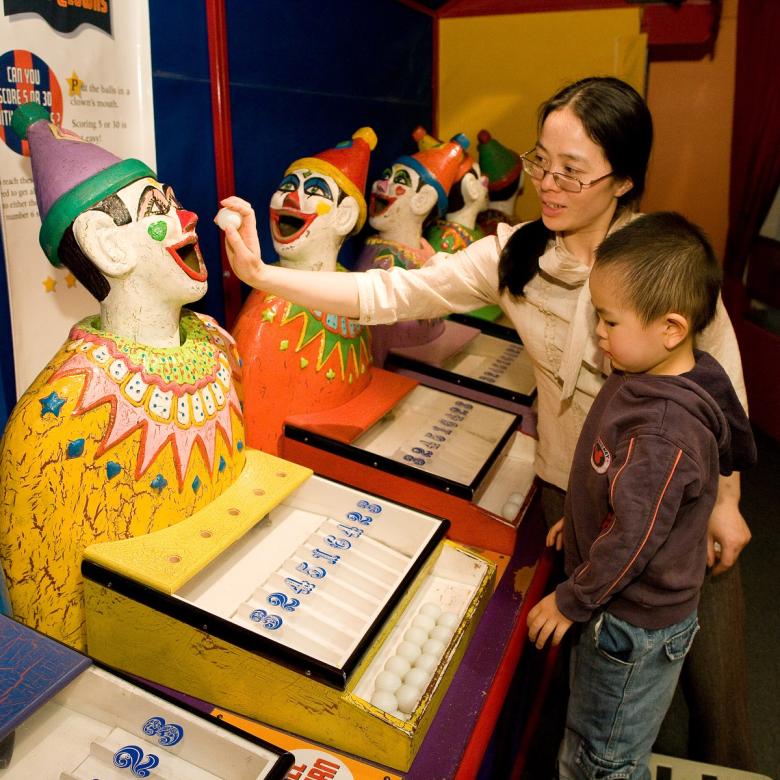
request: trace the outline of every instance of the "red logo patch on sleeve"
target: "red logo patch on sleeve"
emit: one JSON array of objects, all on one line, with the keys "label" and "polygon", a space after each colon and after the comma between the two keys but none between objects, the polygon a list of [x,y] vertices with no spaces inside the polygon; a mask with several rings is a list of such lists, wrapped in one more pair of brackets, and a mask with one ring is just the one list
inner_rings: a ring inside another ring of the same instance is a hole
[{"label": "red logo patch on sleeve", "polygon": [[606,472],[610,466],[612,457],[610,452],[601,440],[602,439],[597,439],[593,446],[591,458],[591,464],[593,468],[597,473],[602,474]]}]

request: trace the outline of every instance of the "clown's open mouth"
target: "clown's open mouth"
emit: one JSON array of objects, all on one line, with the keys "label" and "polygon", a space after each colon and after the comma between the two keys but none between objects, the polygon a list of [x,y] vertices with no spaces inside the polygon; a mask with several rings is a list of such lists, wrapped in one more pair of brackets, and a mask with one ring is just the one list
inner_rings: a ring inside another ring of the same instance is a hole
[{"label": "clown's open mouth", "polygon": [[196,235],[190,235],[177,245],[166,247],[169,253],[177,264],[191,279],[201,282],[206,280],[207,276],[207,270],[200,251]]},{"label": "clown's open mouth", "polygon": [[370,216],[379,216],[386,212],[395,201],[396,199],[376,193],[371,193],[369,209]]},{"label": "clown's open mouth", "polygon": [[317,215],[316,213],[306,213],[289,209],[270,209],[270,224],[273,239],[279,243],[289,243],[295,240],[302,235]]}]

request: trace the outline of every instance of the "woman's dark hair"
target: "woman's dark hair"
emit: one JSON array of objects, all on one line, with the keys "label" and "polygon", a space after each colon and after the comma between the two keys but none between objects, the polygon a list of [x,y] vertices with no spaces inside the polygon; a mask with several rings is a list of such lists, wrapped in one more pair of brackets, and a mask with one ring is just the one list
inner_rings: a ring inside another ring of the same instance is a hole
[{"label": "woman's dark hair", "polygon": [[[621,80],[613,77],[589,77],[565,86],[539,108],[538,133],[542,128],[545,120],[554,111],[568,106],[582,123],[590,138],[601,147],[616,179],[630,179],[633,184],[631,189],[618,198],[618,210],[634,206],[640,199],[645,187],[646,172],[653,138],[652,118],[646,103],[633,87]],[[538,259],[544,252],[552,234],[539,218],[515,231],[503,250],[499,265],[499,291],[509,290],[514,296],[522,296],[524,287],[538,270]]]}]

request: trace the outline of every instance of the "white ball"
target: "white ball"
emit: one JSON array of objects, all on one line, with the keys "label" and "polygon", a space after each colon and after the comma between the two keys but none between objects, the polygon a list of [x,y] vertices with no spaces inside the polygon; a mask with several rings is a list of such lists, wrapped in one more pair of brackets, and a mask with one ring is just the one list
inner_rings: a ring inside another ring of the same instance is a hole
[{"label": "white ball", "polygon": [[402,641],[398,646],[396,650],[396,654],[406,659],[412,663],[414,663],[421,654],[421,649],[419,645],[413,644],[407,641]]},{"label": "white ball", "polygon": [[389,658],[384,667],[386,671],[396,674],[401,678],[411,669],[411,664],[408,659],[398,655],[394,655]]},{"label": "white ball", "polygon": [[412,625],[420,628],[424,630],[426,634],[432,630],[436,624],[436,620],[432,617],[426,614],[418,614],[412,621]]},{"label": "white ball", "polygon": [[442,655],[445,649],[445,645],[442,641],[435,639],[428,639],[422,647],[423,652],[437,657]]},{"label": "white ball", "polygon": [[445,612],[437,619],[437,625],[448,627],[454,629],[457,625],[459,621],[457,613],[452,612]]},{"label": "white ball", "polygon": [[421,696],[421,692],[419,688],[409,685],[402,685],[396,693],[396,697],[398,704],[398,709],[403,713],[411,713],[415,708]]},{"label": "white ball", "polygon": [[519,512],[521,507],[521,505],[512,501],[508,501],[503,505],[501,513],[503,518],[510,521],[514,520]]},{"label": "white ball", "polygon": [[417,626],[412,626],[404,633],[404,640],[416,645],[421,646],[428,638],[428,631],[425,630]]},{"label": "white ball", "polygon": [[375,688],[378,690],[384,690],[393,693],[402,685],[401,677],[399,675],[393,672],[385,670],[378,674],[375,681]]},{"label": "white ball", "polygon": [[441,607],[436,603],[432,602],[428,602],[423,605],[420,610],[420,613],[427,615],[433,618],[434,620],[438,618],[442,611]]},{"label": "white ball", "polygon": [[225,230],[229,227],[240,228],[242,221],[241,215],[237,212],[231,209],[223,207],[218,212],[215,219],[216,224],[223,230]]},{"label": "white ball", "polygon": [[398,703],[395,695],[385,690],[376,690],[371,699],[371,703],[378,708],[386,712],[394,712],[398,707]]},{"label": "white ball", "polygon": [[432,674],[439,664],[439,659],[435,656],[427,653],[423,653],[414,661],[414,667]]},{"label": "white ball", "polygon": [[403,683],[417,688],[424,688],[430,678],[430,673],[422,669],[416,667],[409,670],[403,677]]},{"label": "white ball", "polygon": [[507,500],[512,503],[516,503],[521,506],[525,500],[525,496],[523,493],[515,492],[511,493]]},{"label": "white ball", "polygon": [[438,640],[446,644],[451,639],[453,632],[449,626],[437,625],[430,633],[430,639]]}]

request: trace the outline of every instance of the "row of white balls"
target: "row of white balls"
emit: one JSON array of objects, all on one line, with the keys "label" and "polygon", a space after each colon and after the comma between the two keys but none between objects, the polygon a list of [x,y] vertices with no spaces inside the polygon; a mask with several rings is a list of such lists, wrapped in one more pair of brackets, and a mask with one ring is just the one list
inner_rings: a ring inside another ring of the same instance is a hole
[{"label": "row of white balls", "polygon": [[406,631],[393,656],[385,663],[384,670],[377,675],[371,703],[384,711],[392,713],[397,711],[407,715],[413,712],[438,664],[459,621],[457,613],[444,612],[438,604],[430,602],[423,605]]},{"label": "row of white balls", "polygon": [[526,495],[518,492],[513,492],[504,504],[501,513],[504,519],[511,521],[515,519],[520,511]]}]

